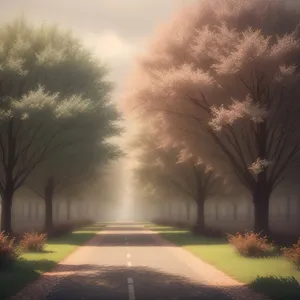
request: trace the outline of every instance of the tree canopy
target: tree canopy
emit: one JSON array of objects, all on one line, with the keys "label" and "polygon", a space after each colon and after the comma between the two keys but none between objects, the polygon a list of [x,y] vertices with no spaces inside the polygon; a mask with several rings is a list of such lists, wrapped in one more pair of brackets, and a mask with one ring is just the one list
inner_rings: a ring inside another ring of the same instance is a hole
[{"label": "tree canopy", "polygon": [[136,68],[130,80],[123,107],[126,114],[134,114],[139,118],[148,119],[160,144],[167,148],[183,147],[183,154],[188,158],[190,154],[200,159],[228,178],[239,181],[252,195],[255,212],[255,231],[268,231],[268,211],[270,194],[287,175],[290,167],[299,160],[300,142],[299,96],[300,92],[299,76],[300,48],[299,11],[288,9],[281,0],[231,0],[225,1],[203,0],[183,11],[157,33],[145,54],[138,60]]},{"label": "tree canopy", "polygon": [[141,132],[135,135],[132,139],[127,150],[130,154],[131,161],[136,161],[136,165],[133,168],[134,181],[135,185],[135,190],[141,190],[141,193],[148,194],[146,198],[152,197],[161,201],[171,200],[179,196],[187,200],[195,202],[197,207],[197,226],[202,232],[205,228],[204,217],[204,207],[205,201],[210,197],[225,194],[226,191],[223,179],[210,168],[201,162],[196,162],[191,156],[189,160],[180,161],[180,149],[173,148],[171,151],[160,147],[155,137],[150,134],[144,126],[142,126]]},{"label": "tree canopy", "polygon": [[[97,61],[93,57],[71,33],[63,31],[55,26],[34,26],[21,17],[11,22],[2,24],[0,28],[0,117],[0,191],[2,199],[2,228],[10,232],[10,212],[13,193],[24,184],[24,182],[36,167],[47,160],[62,159],[65,150],[72,156],[81,147],[91,141],[102,143],[106,139],[120,131],[115,122],[120,117],[117,111],[110,101],[110,94],[112,87],[106,78],[107,69]],[[95,151],[95,145],[88,151]],[[93,156],[89,153],[91,160]]]}]

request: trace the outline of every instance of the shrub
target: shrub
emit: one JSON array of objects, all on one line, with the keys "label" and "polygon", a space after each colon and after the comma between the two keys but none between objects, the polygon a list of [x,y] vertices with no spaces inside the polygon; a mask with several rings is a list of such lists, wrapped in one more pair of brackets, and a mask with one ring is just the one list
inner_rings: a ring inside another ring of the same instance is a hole
[{"label": "shrub", "polygon": [[16,247],[14,242],[14,238],[11,238],[3,232],[0,232],[0,269],[9,266],[15,261],[19,258],[21,253],[19,247]]},{"label": "shrub", "polygon": [[43,234],[35,232],[31,232],[33,233],[26,233],[24,234],[20,244],[23,249],[27,251],[34,252],[40,252],[44,250],[46,243],[47,238],[47,234]]},{"label": "shrub", "polygon": [[300,237],[298,241],[298,242],[292,245],[293,246],[289,248],[285,247],[281,249],[283,253],[284,256],[295,265],[298,270],[300,270]]},{"label": "shrub", "polygon": [[229,242],[236,250],[240,255],[247,257],[262,257],[269,256],[274,250],[275,249],[273,244],[268,241],[267,237],[261,235],[253,232],[246,232],[245,234],[237,233],[235,235],[227,234],[227,237]]}]

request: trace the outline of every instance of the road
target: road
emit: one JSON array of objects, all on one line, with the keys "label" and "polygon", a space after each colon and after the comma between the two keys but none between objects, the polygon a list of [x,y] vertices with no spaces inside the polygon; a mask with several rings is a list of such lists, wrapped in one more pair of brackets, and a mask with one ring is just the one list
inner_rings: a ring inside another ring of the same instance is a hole
[{"label": "road", "polygon": [[146,300],[163,299],[168,300],[191,299],[213,299],[224,300],[231,299],[223,294],[216,288],[205,285],[194,271],[186,263],[171,252],[169,247],[155,237],[156,235],[148,231],[142,225],[115,225],[109,226],[93,241],[93,245],[87,249],[85,255],[78,255],[75,266],[70,266],[71,271],[77,272],[68,276],[60,281],[48,295],[46,300],[85,299],[111,299]]},{"label": "road", "polygon": [[100,299],[135,300],[193,300],[197,299],[206,300],[247,300],[262,299],[246,288],[200,260],[180,247],[171,246],[154,233],[148,230],[143,225],[133,224],[116,224],[108,226],[90,241],[88,245],[83,246],[65,260],[53,271],[45,275],[25,291],[12,298],[22,300],[79,300],[83,299],[92,300]]}]

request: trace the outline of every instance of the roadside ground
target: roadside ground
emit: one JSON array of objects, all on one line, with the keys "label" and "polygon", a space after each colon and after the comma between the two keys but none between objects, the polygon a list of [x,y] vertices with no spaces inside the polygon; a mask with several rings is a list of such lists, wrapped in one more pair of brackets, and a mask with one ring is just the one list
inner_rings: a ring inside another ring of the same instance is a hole
[{"label": "roadside ground", "polygon": [[163,238],[187,250],[204,261],[210,264],[240,282],[245,283],[255,290],[264,294],[273,300],[293,300],[300,299],[300,272],[289,262],[284,257],[260,258],[247,258],[239,256],[229,244],[225,238],[208,238],[195,235],[188,230],[173,227],[150,224],[146,226],[152,230],[157,232]]},{"label": "roadside ground", "polygon": [[12,268],[7,269],[0,271],[0,299],[4,299],[15,294],[28,284],[37,279],[44,273],[50,271],[55,267],[57,263],[61,261],[73,252],[80,246],[91,239],[94,235],[102,229],[104,225],[96,224],[94,225],[88,226],[57,238],[53,238],[48,240],[44,251],[39,253],[24,253],[19,261],[14,264]]}]

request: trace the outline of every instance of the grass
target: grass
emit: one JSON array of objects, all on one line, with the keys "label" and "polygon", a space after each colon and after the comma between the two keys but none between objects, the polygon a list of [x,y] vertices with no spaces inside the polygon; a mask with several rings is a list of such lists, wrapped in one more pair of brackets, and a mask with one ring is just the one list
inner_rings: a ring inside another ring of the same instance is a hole
[{"label": "grass", "polygon": [[98,225],[93,226],[89,226],[58,238],[49,239],[45,248],[45,251],[38,253],[24,253],[19,261],[14,264],[12,268],[0,271],[0,299],[5,299],[20,291],[25,285],[38,278],[43,273],[51,270],[56,264],[74,251],[79,246],[83,244],[95,235],[102,227]]},{"label": "grass", "polygon": [[184,248],[203,260],[216,267],[220,270],[239,281],[247,284],[256,290],[265,294],[274,300],[280,300],[287,299],[292,300],[300,299],[300,272],[295,269],[291,263],[284,258],[280,256],[268,258],[247,258],[239,256],[228,243],[225,238],[208,238],[194,235],[190,231],[178,229],[172,227],[153,225],[148,228],[158,232],[161,236],[170,241]]}]

